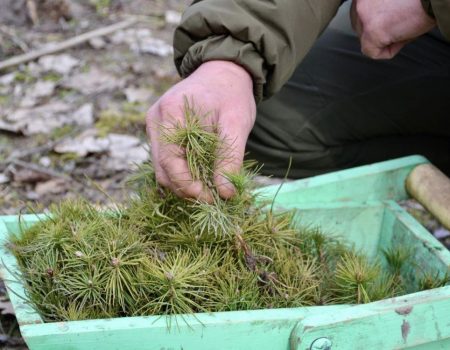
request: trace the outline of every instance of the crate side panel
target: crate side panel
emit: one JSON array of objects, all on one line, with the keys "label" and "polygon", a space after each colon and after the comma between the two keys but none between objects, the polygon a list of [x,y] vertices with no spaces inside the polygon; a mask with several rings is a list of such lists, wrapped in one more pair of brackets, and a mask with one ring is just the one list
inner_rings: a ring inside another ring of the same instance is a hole
[{"label": "crate side panel", "polygon": [[324,204],[314,207],[303,207],[298,208],[298,213],[296,217],[296,222],[300,228],[304,226],[318,228],[324,233],[328,235],[334,236],[354,246],[372,259],[376,257],[378,253],[378,242],[380,238],[380,231],[383,217],[384,209],[383,205],[356,205],[349,206],[341,204]]},{"label": "crate side panel", "polygon": [[446,339],[444,340],[440,340],[433,342],[416,346],[408,348],[410,350],[446,350],[450,349],[450,339]]},{"label": "crate side panel", "polygon": [[199,350],[222,349],[288,350],[290,334],[297,322],[305,317],[320,313],[335,312],[349,306],[339,306],[309,307],[290,309],[258,310],[253,311],[225,312],[210,314],[198,314],[191,316],[178,317],[178,322],[172,317],[171,326],[168,330],[167,319],[156,316],[57,323],[29,326],[23,327],[22,331],[31,350],[80,350],[143,349],[147,350],[174,349],[192,349]]},{"label": "crate side panel", "polygon": [[333,349],[403,349],[431,344],[436,348],[443,344],[448,344],[450,337],[450,286],[432,290],[384,300],[364,305],[359,305],[338,311],[332,314],[313,315],[302,320],[293,332],[294,339],[298,339],[295,349],[308,349],[316,338],[326,337],[331,341]]},{"label": "crate side panel", "polygon": [[26,301],[26,297],[23,285],[19,276],[19,271],[15,257],[9,252],[6,246],[10,231],[0,217],[0,255],[1,259],[0,264],[0,276],[4,281],[8,291],[8,295],[14,308],[19,325],[41,323],[42,319]]},{"label": "crate side panel", "polygon": [[44,214],[29,214],[25,215],[15,215],[1,216],[0,219],[6,227],[9,234],[17,234],[21,232],[21,230],[31,226],[41,220],[44,220],[48,217]]},{"label": "crate side panel", "polygon": [[[426,229],[402,208],[394,202],[389,202],[386,207],[382,229],[383,233],[381,237],[379,246],[380,250],[398,246],[412,249],[414,269],[410,269],[409,277],[414,284],[416,284],[423,273],[430,273],[442,277],[450,270],[450,252],[436,239],[432,236],[430,232]],[[422,274],[416,274],[417,267]]]},{"label": "crate side panel", "polygon": [[[298,204],[312,202],[338,202],[380,200],[385,200],[390,199],[399,200],[408,198],[405,188],[405,179],[413,168],[420,164],[427,163],[426,159],[420,156],[411,156],[336,172],[287,183],[282,186],[276,198],[276,203],[281,205],[286,204]],[[258,191],[264,198],[272,199],[277,192],[280,186],[267,186]]]}]

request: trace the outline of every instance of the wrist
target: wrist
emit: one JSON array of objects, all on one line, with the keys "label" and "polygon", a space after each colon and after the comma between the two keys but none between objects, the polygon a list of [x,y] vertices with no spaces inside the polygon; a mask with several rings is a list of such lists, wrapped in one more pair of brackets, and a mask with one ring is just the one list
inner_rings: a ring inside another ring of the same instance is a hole
[{"label": "wrist", "polygon": [[241,66],[231,61],[213,60],[202,63],[194,72],[210,74],[215,76],[222,77],[228,77],[232,79],[248,85],[251,92],[253,89],[253,83],[252,76],[248,72],[248,71]]}]

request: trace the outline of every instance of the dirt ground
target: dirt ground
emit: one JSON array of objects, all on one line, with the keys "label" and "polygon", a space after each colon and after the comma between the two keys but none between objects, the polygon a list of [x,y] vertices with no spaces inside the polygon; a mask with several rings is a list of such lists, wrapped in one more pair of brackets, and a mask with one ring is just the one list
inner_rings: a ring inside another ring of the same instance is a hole
[{"label": "dirt ground", "polygon": [[[165,90],[179,79],[172,62],[172,34],[183,10],[190,1],[181,0],[3,0],[0,4],[0,62],[17,55],[60,42],[66,39],[131,18],[139,18],[139,23],[105,36],[97,37],[73,48],[0,71],[0,215],[24,213],[31,210],[43,211],[51,204],[65,198],[82,196],[105,207],[113,201],[119,201],[127,195],[124,186],[128,176],[135,166],[148,158],[144,119],[146,110]],[[26,349],[18,331],[17,323],[9,306],[4,285],[0,279],[0,349]],[[413,202],[404,204],[432,231],[439,234],[442,241],[450,244],[449,233],[444,231],[419,207]]]}]

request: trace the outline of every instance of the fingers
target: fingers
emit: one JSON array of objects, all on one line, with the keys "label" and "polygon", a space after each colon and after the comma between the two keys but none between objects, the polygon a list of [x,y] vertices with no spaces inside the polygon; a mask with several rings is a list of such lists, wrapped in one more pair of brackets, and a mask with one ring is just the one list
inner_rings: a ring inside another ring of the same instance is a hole
[{"label": "fingers", "polygon": [[[193,180],[189,171],[185,155],[184,150],[177,146],[172,144],[165,144],[161,139],[161,129],[171,129],[176,122],[183,122],[181,107],[183,102],[171,102],[157,103],[149,109],[147,116],[147,132],[150,138],[152,161],[154,168],[157,182],[163,186],[171,190],[180,197],[189,198],[196,198],[201,201],[212,202],[212,197],[210,193],[201,182]],[[169,103],[169,108],[165,107]]]},{"label": "fingers", "polygon": [[214,177],[214,182],[220,197],[227,199],[233,197],[235,194],[235,189],[228,179],[227,174],[235,174],[239,172],[242,166],[245,152],[245,147],[250,129],[243,128],[238,121],[241,117],[239,119],[222,117],[219,121],[219,134],[223,143],[218,155],[218,160]]},{"label": "fingers", "polygon": [[[229,62],[213,61],[203,64],[192,74],[174,86],[160,98],[158,102],[150,109],[147,118],[147,127],[151,142],[152,151],[152,158],[158,182],[182,197],[196,198],[203,201],[212,202],[214,196],[209,189],[211,184],[204,184],[198,181],[194,181],[190,172],[186,158],[185,150],[173,144],[168,144],[161,139],[163,131],[171,128],[178,123],[183,126],[185,122],[185,115],[183,110],[186,95],[195,97],[197,106],[203,111],[210,112],[206,120],[212,127],[205,125],[207,131],[220,132],[220,137],[225,139],[226,145],[219,150],[217,166],[213,181],[221,197],[230,198],[234,193],[234,188],[224,177],[226,173],[239,171],[242,164],[247,137],[253,125],[256,112],[256,107],[253,95],[253,85],[251,77],[242,67]],[[224,118],[223,113],[232,115],[234,118]]]},{"label": "fingers", "polygon": [[366,56],[373,59],[390,59],[397,55],[399,52],[409,41],[403,37],[391,26],[387,24],[390,17],[386,15],[387,11],[380,12],[375,2],[360,0],[354,0],[351,6],[350,13],[351,23],[354,30],[359,35],[361,46],[361,52]]},{"label": "fingers", "polygon": [[185,153],[180,147],[170,144],[161,144],[159,152],[159,162],[168,179],[170,180],[169,187],[179,196],[187,198],[195,198],[201,201],[212,202],[212,197],[210,193],[202,182],[193,180],[187,164]]},{"label": "fingers", "polygon": [[152,165],[153,165],[157,182],[164,187],[170,187],[170,181],[165,172],[162,168],[159,161],[159,145],[160,135],[159,131],[160,121],[160,116],[158,112],[158,106],[154,105],[148,110],[146,118],[146,126],[147,134],[150,140],[151,150]]},{"label": "fingers", "polygon": [[363,54],[373,59],[391,59],[397,55],[401,50],[409,41],[405,41],[397,42],[392,43],[388,41],[381,41],[371,38],[367,36],[363,35],[361,38],[361,50]]}]

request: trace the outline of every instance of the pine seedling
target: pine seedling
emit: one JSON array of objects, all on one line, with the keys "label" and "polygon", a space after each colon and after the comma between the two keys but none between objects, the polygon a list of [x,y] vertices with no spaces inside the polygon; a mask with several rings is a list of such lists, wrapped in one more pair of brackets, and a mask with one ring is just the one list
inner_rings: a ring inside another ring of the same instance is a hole
[{"label": "pine seedling", "polygon": [[352,249],[349,245],[344,244],[340,238],[332,234],[325,235],[318,227],[312,228],[306,227],[302,228],[300,237],[301,239],[300,243],[297,245],[304,254],[313,256],[322,264],[327,266],[334,271],[337,260],[338,260]]},{"label": "pine seedling", "polygon": [[206,303],[210,294],[215,292],[208,287],[208,276],[217,268],[214,264],[215,253],[193,255],[195,254],[183,251],[179,249],[175,250],[167,254],[164,259],[147,259],[144,274],[146,278],[143,286],[149,296],[148,300],[142,305],[138,311],[142,314],[170,315],[179,314],[188,314],[207,311]]},{"label": "pine seedling", "polygon": [[382,250],[382,252],[388,264],[390,270],[393,275],[400,276],[403,268],[408,261],[412,257],[412,253],[411,249],[406,247],[400,246],[396,246],[394,247],[390,247],[386,249]]},{"label": "pine seedling", "polygon": [[382,272],[379,276],[375,281],[375,282],[369,285],[368,293],[370,301],[375,301],[394,297],[399,295],[403,292],[403,288],[396,277],[386,272]]},{"label": "pine seedling", "polygon": [[439,272],[434,273],[430,272],[425,272],[419,280],[418,283],[418,290],[421,291],[437,288],[443,287],[449,284],[450,282],[450,275],[448,272],[442,276]]},{"label": "pine seedling", "polygon": [[106,294],[104,289],[107,282],[107,276],[100,274],[99,268],[94,265],[89,268],[79,269],[80,270],[69,268],[66,272],[62,274],[61,281],[61,293],[72,302],[66,307],[73,312],[77,310],[82,310],[93,307],[98,308],[106,307],[107,303],[105,298]]},{"label": "pine seedling", "polygon": [[379,264],[372,264],[364,257],[355,253],[348,253],[342,256],[336,267],[335,284],[334,292],[336,301],[340,303],[367,303],[371,301],[369,290],[371,285],[380,277],[380,268]]},{"label": "pine seedling", "polygon": [[100,258],[104,265],[101,274],[106,276],[105,297],[107,304],[110,308],[120,307],[123,312],[126,312],[128,305],[134,303],[139,293],[136,284],[138,274],[145,260],[145,243],[135,234],[129,231],[123,231],[111,224],[105,233],[104,237],[105,241],[103,245],[104,251],[100,252]]},{"label": "pine seedling", "polygon": [[319,297],[319,289],[321,282],[319,275],[319,266],[314,259],[304,258],[299,250],[294,248],[279,251],[274,261],[273,273],[266,275],[266,283],[270,284],[271,289],[275,292],[273,300],[270,302],[273,307],[295,307],[317,305]]},{"label": "pine seedling", "polygon": [[249,270],[244,266],[236,263],[233,256],[229,255],[225,255],[220,267],[209,277],[217,292],[213,293],[207,301],[208,309],[216,311],[224,311],[249,310],[261,308],[261,303],[260,288],[258,285],[258,279],[257,274]]},{"label": "pine seedling", "polygon": [[184,113],[183,122],[176,121],[170,128],[166,126],[161,128],[162,140],[164,143],[178,146],[182,150],[187,162],[188,168],[193,180],[208,184],[208,187],[212,187],[215,166],[220,159],[218,152],[221,142],[218,133],[217,127],[207,122],[208,113],[203,113],[197,109],[192,101],[190,102],[185,96],[183,113]]},{"label": "pine seedling", "polygon": [[236,192],[234,197],[229,200],[234,204],[239,204],[243,207],[249,208],[255,205],[256,196],[257,197],[253,191],[256,187],[254,179],[257,174],[261,170],[262,166],[258,166],[254,161],[245,160],[242,167],[240,171],[235,173],[226,173],[222,175],[234,186]]},{"label": "pine seedling", "polygon": [[214,234],[217,237],[221,237],[232,234],[239,223],[238,218],[232,215],[233,209],[228,206],[226,202],[216,197],[213,204],[198,202],[191,206],[192,215],[191,216],[192,227],[197,234],[201,236]]},{"label": "pine seedling", "polygon": [[282,248],[287,248],[299,244],[301,240],[298,230],[295,229],[293,223],[293,218],[295,214],[293,211],[276,213],[269,211],[264,212],[260,209],[252,214],[258,219],[252,220],[247,220],[242,226],[242,237],[246,242],[259,251],[266,253],[273,253]]}]

